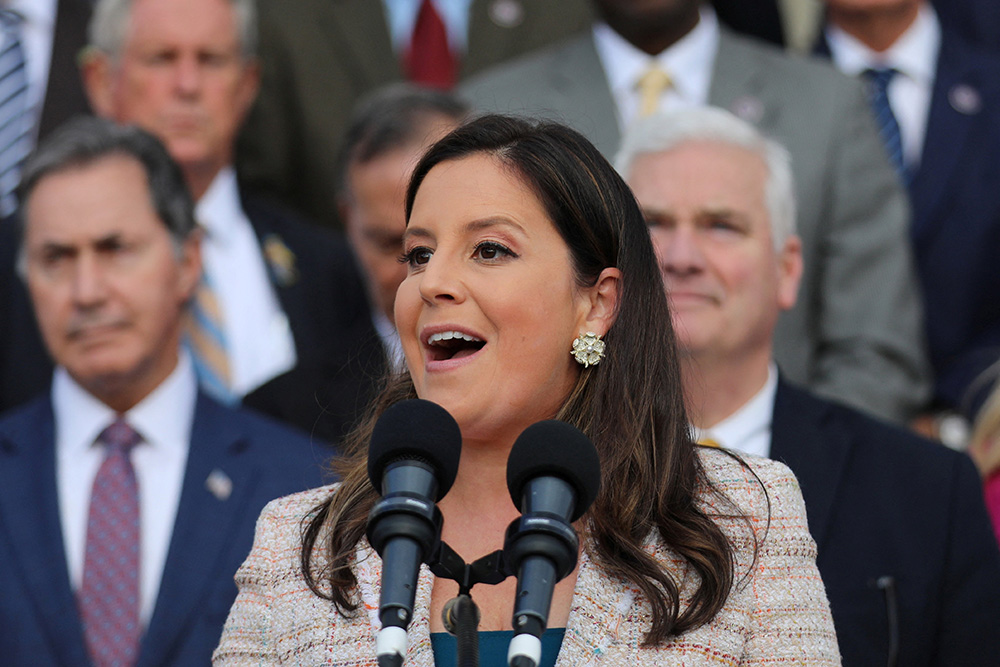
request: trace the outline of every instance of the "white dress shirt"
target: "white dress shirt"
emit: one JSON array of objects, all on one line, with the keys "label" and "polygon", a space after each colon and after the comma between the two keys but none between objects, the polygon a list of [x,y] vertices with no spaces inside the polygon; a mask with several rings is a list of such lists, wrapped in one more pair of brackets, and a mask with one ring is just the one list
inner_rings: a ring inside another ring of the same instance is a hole
[{"label": "white dress shirt", "polygon": [[374,327],[383,345],[390,367],[394,370],[401,370],[405,365],[405,359],[398,331],[385,314],[379,308],[372,308],[372,319]]},{"label": "white dress shirt", "polygon": [[259,241],[241,206],[235,171],[228,166],[218,174],[196,207],[196,218],[205,231],[202,247],[203,269],[214,285],[222,310],[230,364],[231,388],[236,395],[242,396],[295,366],[297,359],[294,341],[287,316],[282,309],[269,276]]},{"label": "white dress shirt", "polygon": [[692,426],[693,435],[696,441],[707,439],[713,440],[723,447],[749,454],[765,457],[769,457],[774,404],[777,387],[778,373],[773,362],[769,364],[767,378],[763,386],[756,394],[734,413],[720,422],[706,429],[701,429]]},{"label": "white dress shirt", "polygon": [[[28,84],[27,100],[29,111],[33,119],[32,127],[36,129],[33,138],[37,137],[37,129],[47,87],[56,17],[57,0],[10,0],[0,5],[17,13],[22,17],[21,30],[21,42],[24,53],[26,73]],[[0,48],[4,47],[2,34],[0,34]]]},{"label": "white dress shirt", "polygon": [[[160,386],[124,415],[125,420],[143,437],[130,453],[139,492],[140,524],[140,619],[145,626],[152,615],[169,546],[181,493],[189,447],[197,393],[197,382],[190,358],[182,350],[176,368]],[[118,418],[117,413],[91,395],[72,379],[63,367],[55,370],[51,394],[55,418],[56,475],[61,523],[71,584],[76,591],[82,585],[90,497],[94,480],[105,455],[105,446],[96,441],[101,432]]]},{"label": "white dress shirt", "polygon": [[636,119],[640,106],[640,96],[636,89],[636,82],[654,63],[670,76],[672,84],[661,96],[659,111],[707,105],[714,62],[719,43],[719,26],[715,11],[703,4],[698,24],[685,36],[656,56],[652,56],[635,47],[602,21],[594,24],[593,33],[596,49],[610,86],[617,110],[620,130],[624,133],[627,127]]},{"label": "white dress shirt", "polygon": [[[408,50],[418,16],[422,0],[383,0],[392,45],[397,54],[403,54]],[[448,36],[449,46],[454,53],[466,53],[468,44],[468,36],[469,16],[472,0],[431,0],[434,7],[441,18]]]},{"label": "white dress shirt", "polygon": [[831,25],[826,28],[826,37],[834,64],[845,74],[857,77],[868,68],[893,68],[899,72],[890,82],[888,88],[889,101],[900,128],[904,160],[908,168],[913,169],[919,166],[926,130],[941,39],[941,28],[937,15],[928,3],[923,3],[915,21],[889,49],[879,54],[836,26]]}]

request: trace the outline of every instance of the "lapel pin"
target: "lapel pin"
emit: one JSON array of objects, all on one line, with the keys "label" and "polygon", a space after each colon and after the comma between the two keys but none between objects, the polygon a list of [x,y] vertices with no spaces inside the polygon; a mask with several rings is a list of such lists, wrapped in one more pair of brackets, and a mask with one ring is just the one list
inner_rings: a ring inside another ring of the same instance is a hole
[{"label": "lapel pin", "polygon": [[205,483],[206,489],[217,499],[221,501],[225,501],[231,496],[233,485],[231,478],[224,472],[218,469],[214,469],[207,477]]},{"label": "lapel pin", "polygon": [[734,101],[730,108],[731,112],[739,118],[752,124],[756,124],[760,122],[764,114],[764,105],[758,98],[750,96],[746,96],[738,98]]},{"label": "lapel pin", "polygon": [[958,84],[949,91],[948,98],[951,105],[955,110],[963,114],[970,115],[978,113],[982,107],[982,100],[980,94],[973,86],[966,84]]},{"label": "lapel pin", "polygon": [[277,234],[270,234],[264,238],[263,250],[273,275],[279,284],[286,287],[295,283],[298,278],[295,255]]},{"label": "lapel pin", "polygon": [[516,27],[522,23],[524,19],[525,11],[522,3],[518,0],[494,0],[489,7],[488,12],[493,23],[499,27],[506,28],[512,28]]}]

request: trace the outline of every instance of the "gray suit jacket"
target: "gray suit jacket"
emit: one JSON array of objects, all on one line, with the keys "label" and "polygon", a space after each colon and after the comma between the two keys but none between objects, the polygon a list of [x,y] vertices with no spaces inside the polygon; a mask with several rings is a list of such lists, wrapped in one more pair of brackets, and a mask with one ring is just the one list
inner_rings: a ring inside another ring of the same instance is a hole
[{"label": "gray suit jacket", "polygon": [[[710,103],[733,111],[785,145],[792,155],[805,267],[797,305],[780,318],[775,335],[775,356],[785,376],[821,394],[898,421],[913,415],[928,396],[929,379],[922,334],[922,316],[908,240],[909,211],[905,195],[887,161],[860,84],[840,74],[826,64],[782,52],[723,30],[710,84]],[[461,90],[479,109],[547,116],[567,123],[585,134],[609,159],[618,148],[620,133],[617,111],[589,30],[560,44],[484,73],[465,84]]]},{"label": "gray suit jacket", "polygon": [[[261,88],[258,98],[243,127],[238,145],[237,166],[243,183],[253,191],[273,196],[325,226],[339,227],[335,187],[338,177],[337,155],[353,109],[359,99],[381,86],[404,79],[403,69],[391,43],[383,3],[379,0],[259,0]],[[469,9],[468,52],[461,61],[461,77],[549,44],[587,26],[591,19],[588,0],[518,0],[510,4],[491,0],[474,0]]]}]

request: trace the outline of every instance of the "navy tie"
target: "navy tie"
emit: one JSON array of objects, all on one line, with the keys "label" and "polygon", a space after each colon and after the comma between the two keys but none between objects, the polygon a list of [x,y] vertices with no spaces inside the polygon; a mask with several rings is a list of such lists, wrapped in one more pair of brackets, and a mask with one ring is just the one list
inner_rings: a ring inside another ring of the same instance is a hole
[{"label": "navy tie", "polygon": [[880,135],[891,163],[904,182],[908,182],[907,173],[904,158],[900,128],[896,117],[892,109],[888,95],[888,85],[898,72],[891,68],[864,69],[863,75],[868,82],[869,101],[872,107]]}]

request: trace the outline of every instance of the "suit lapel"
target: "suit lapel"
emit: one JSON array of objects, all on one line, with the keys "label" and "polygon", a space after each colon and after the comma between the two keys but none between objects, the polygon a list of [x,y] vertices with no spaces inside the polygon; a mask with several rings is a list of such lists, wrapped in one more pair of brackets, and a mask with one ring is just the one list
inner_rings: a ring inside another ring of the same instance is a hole
[{"label": "suit lapel", "polygon": [[615,103],[608,84],[608,80],[596,50],[591,31],[585,31],[556,52],[552,65],[548,71],[549,77],[547,88],[552,98],[551,108],[571,110],[581,118],[581,130],[601,152],[610,159],[618,149],[620,138],[619,122]]},{"label": "suit lapel", "polygon": [[782,104],[772,104],[767,87],[768,79],[753,52],[741,47],[740,38],[733,35],[726,28],[720,28],[720,40],[714,63],[709,91],[709,104],[726,109],[746,121],[761,127],[775,127]]},{"label": "suit lapel", "polygon": [[826,423],[827,406],[779,379],[773,415],[770,458],[782,461],[789,466],[799,480],[806,506],[810,530],[821,551],[834,508],[837,492],[844,474],[853,444],[848,435],[841,430],[828,427]]},{"label": "suit lapel", "polygon": [[90,109],[82,84],[77,62],[79,53],[87,44],[86,30],[90,20],[91,4],[88,0],[58,0],[52,44],[52,49],[46,93],[39,123],[39,137],[43,138],[56,127],[76,114],[88,113]]},{"label": "suit lapel", "polygon": [[172,537],[155,607],[141,651],[139,666],[162,665],[169,657],[169,650],[186,630],[190,620],[212,590],[223,582],[230,582],[235,573],[223,571],[228,561],[226,556],[233,538],[233,530],[247,510],[249,497],[256,484],[259,471],[243,462],[239,456],[248,444],[245,433],[233,426],[226,410],[199,395],[191,437],[190,449]]},{"label": "suit lapel", "polygon": [[378,85],[403,78],[403,70],[392,46],[382,3],[370,0],[346,0],[334,2],[325,1],[315,3],[318,22],[324,23],[323,34],[329,35],[330,46],[342,55],[339,61],[350,68],[349,74],[354,80],[356,89],[366,90]]},{"label": "suit lapel", "polygon": [[76,601],[70,583],[61,528],[57,493],[53,412],[50,400],[46,397],[27,406],[18,420],[8,422],[9,427],[0,436],[0,540],[7,540],[15,561],[2,567],[16,567],[30,594],[30,601],[35,607],[53,650],[63,665],[89,665]]},{"label": "suit lapel", "polygon": [[962,156],[976,124],[982,117],[982,104],[974,68],[970,67],[960,45],[945,32],[943,36],[933,88],[924,146],[920,166],[911,185],[910,192],[914,210],[913,235],[918,236],[929,232],[928,221],[935,219],[944,220],[947,216],[936,216],[936,209],[944,203],[943,198],[952,188],[953,176],[962,164]]}]

